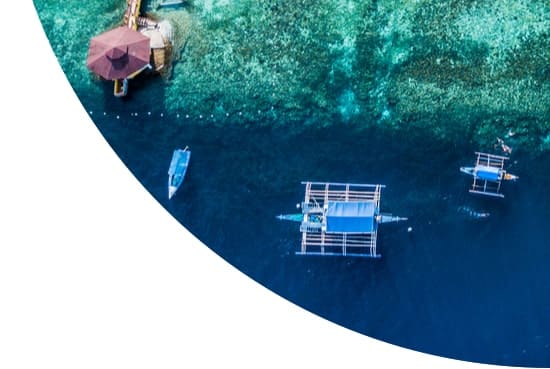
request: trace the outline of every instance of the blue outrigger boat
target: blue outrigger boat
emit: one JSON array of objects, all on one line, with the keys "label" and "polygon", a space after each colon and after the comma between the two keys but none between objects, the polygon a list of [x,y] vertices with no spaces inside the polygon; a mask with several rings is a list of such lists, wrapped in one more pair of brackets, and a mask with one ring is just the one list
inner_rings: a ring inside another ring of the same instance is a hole
[{"label": "blue outrigger boat", "polygon": [[504,194],[500,193],[502,181],[516,181],[519,177],[509,173],[504,168],[504,164],[508,157],[479,152],[476,152],[476,162],[474,167],[460,167],[460,171],[473,177],[473,182],[469,191],[471,193],[495,197],[504,198]]},{"label": "blue outrigger boat", "polygon": [[296,206],[303,211],[296,214],[282,214],[277,216],[278,219],[299,222],[302,235],[301,247],[297,254],[304,255],[334,255],[372,257],[376,258],[380,257],[376,248],[377,233],[379,224],[403,221],[408,219],[380,212],[380,201],[382,185],[338,183],[314,182],[301,182],[306,186],[304,201]]},{"label": "blue outrigger boat", "polygon": [[186,173],[190,158],[191,152],[187,146],[183,149],[178,149],[174,150],[172,158],[168,172],[169,177],[168,180],[168,195],[169,199],[171,199],[183,182]]}]

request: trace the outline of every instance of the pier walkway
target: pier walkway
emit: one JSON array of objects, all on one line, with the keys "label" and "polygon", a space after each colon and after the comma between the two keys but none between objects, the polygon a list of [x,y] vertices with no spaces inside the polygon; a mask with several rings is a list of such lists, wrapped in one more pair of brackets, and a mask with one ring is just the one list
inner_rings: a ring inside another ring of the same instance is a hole
[{"label": "pier walkway", "polygon": [[124,25],[128,26],[130,29],[137,30],[138,26],[138,19],[140,12],[141,0],[127,0],[127,9],[124,16]]}]

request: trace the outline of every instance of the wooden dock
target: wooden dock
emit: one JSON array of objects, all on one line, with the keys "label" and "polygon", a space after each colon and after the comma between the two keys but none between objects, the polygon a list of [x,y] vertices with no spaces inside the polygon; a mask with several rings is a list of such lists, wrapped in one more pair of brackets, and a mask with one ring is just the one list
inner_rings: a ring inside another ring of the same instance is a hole
[{"label": "wooden dock", "polygon": [[[126,0],[127,7],[124,13],[123,22],[123,26],[146,35],[151,39],[151,62],[148,67],[153,69],[156,72],[164,72],[171,56],[172,48],[172,32],[169,28],[169,32],[163,36],[160,29],[162,25],[155,20],[146,17],[141,15],[142,0]],[[114,92],[115,96],[125,96],[127,92],[127,79],[131,79],[142,71],[141,69],[134,74],[129,76],[124,80],[115,80]],[[164,1],[167,5],[177,5],[180,1],[170,0],[168,2]]]},{"label": "wooden dock", "polygon": [[138,27],[138,19],[140,12],[141,4],[141,0],[127,0],[127,8],[124,17],[123,24],[136,31]]}]

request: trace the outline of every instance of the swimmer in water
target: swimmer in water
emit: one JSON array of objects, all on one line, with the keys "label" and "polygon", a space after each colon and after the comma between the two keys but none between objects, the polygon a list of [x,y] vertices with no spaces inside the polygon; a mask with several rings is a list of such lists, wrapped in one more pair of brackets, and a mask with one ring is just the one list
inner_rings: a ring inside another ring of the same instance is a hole
[{"label": "swimmer in water", "polygon": [[497,142],[500,146],[504,153],[510,154],[512,153],[512,149],[510,146],[506,145],[504,141],[501,138],[497,137]]}]

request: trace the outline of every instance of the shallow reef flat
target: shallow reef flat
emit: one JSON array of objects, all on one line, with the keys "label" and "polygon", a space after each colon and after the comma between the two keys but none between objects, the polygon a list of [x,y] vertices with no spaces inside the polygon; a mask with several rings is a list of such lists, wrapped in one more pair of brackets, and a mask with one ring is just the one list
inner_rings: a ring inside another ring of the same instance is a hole
[{"label": "shallow reef flat", "polygon": [[[549,7],[544,0],[497,0],[490,2],[467,0],[438,1],[434,0],[195,0],[178,9],[156,9],[157,15],[169,19],[176,28],[176,59],[165,85],[165,110],[175,112],[199,112],[205,116],[220,117],[219,124],[282,124],[289,122],[319,125],[342,123],[360,126],[374,124],[393,129],[405,127],[419,129],[441,140],[466,139],[482,146],[493,145],[496,136],[507,136],[511,145],[529,150],[544,151],[550,149],[549,29],[550,21]],[[95,32],[118,20],[114,14],[124,8],[124,1],[111,1],[95,11],[101,15],[98,20],[82,14],[74,12],[69,20],[54,13],[41,12],[41,17],[70,80],[77,81],[88,78],[83,63],[88,39]],[[56,1],[35,1],[39,10]],[[67,32],[80,35],[76,45]],[[259,123],[255,112],[266,112]]]},{"label": "shallow reef flat", "polygon": [[[322,125],[339,121],[360,124],[378,123],[393,127],[416,124],[443,139],[454,139],[458,134],[486,144],[508,132],[519,133],[511,139],[519,145],[530,143],[541,149],[548,148],[549,116],[549,11],[544,1],[498,0],[490,3],[477,1],[424,1],[284,0],[237,1],[233,0],[196,0],[188,10],[192,15],[188,43],[174,74],[168,106],[176,110],[196,110],[233,115],[242,109],[239,122],[255,122],[254,111],[272,111],[273,121],[298,121]],[[457,123],[464,129],[456,130]]]}]

